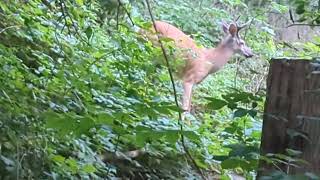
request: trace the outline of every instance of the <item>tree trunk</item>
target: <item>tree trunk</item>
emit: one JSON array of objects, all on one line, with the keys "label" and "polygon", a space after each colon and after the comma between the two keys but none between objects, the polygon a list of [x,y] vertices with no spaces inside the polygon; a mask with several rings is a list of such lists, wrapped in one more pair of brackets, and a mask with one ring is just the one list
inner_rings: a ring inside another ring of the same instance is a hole
[{"label": "tree trunk", "polygon": [[265,105],[261,144],[261,154],[266,155],[267,153],[280,154],[287,154],[287,148],[303,152],[296,157],[303,159],[309,163],[308,165],[303,164],[299,167],[295,167],[284,164],[279,164],[277,168],[274,165],[268,164],[264,161],[260,162],[258,177],[265,175],[269,175],[272,171],[280,169],[289,174],[294,174],[308,172],[312,172],[315,174],[320,174],[320,68],[319,64],[314,61],[291,59],[292,60],[285,59],[277,60],[273,59],[271,63],[267,84],[267,97]]}]

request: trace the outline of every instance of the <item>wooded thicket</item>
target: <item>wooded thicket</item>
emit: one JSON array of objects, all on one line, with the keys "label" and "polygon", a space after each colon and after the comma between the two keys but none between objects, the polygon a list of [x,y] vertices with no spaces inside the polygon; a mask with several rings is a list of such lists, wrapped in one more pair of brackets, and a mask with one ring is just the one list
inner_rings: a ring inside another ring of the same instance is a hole
[{"label": "wooded thicket", "polygon": [[[233,176],[241,176],[247,179],[254,179],[258,169],[258,162],[263,161],[273,166],[305,166],[296,149],[287,149],[281,154],[259,155],[262,120],[265,95],[265,82],[268,71],[269,60],[273,57],[314,57],[320,54],[320,38],[309,34],[308,38],[290,32],[294,38],[287,41],[279,37],[280,30],[285,31],[287,25],[317,28],[320,21],[318,1],[259,1],[237,0],[172,0],[150,1],[152,12],[156,19],[169,22],[182,30],[196,40],[199,46],[212,47],[217,45],[223,35],[221,25],[222,21],[231,22],[240,15],[239,22],[251,21],[248,27],[241,35],[257,55],[252,59],[246,60],[237,56],[222,70],[196,87],[193,99],[193,113],[186,117],[193,124],[178,123],[178,113],[167,68],[163,62],[163,55],[160,49],[144,39],[137,32],[139,28],[151,28],[150,16],[145,1],[122,0],[1,0],[0,5],[0,147],[0,179],[110,179],[114,178],[131,179],[191,179],[212,178],[229,179]],[[263,177],[267,179],[297,178],[318,179],[314,171],[292,176],[280,169]],[[166,48],[172,61],[175,49],[167,39]],[[280,24],[274,22],[274,16],[286,19],[286,23]],[[181,95],[181,82],[175,77],[179,99]],[[173,69],[180,64],[171,63]],[[185,143],[180,143],[183,135]]]}]

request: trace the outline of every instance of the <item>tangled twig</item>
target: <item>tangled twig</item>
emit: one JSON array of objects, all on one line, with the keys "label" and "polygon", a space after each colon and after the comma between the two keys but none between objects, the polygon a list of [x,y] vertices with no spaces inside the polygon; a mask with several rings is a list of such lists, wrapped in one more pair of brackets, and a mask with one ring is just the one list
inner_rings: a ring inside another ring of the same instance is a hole
[{"label": "tangled twig", "polygon": [[60,7],[62,15],[61,18],[63,18],[64,22],[64,26],[62,27],[61,32],[67,27],[68,31],[68,35],[71,36],[72,32],[69,24],[68,23],[68,19],[70,20],[71,24],[72,28],[73,26],[74,31],[79,38],[84,42],[85,42],[89,45],[90,45],[89,40],[87,41],[84,39],[80,33],[78,28],[74,20],[70,14],[67,6],[64,0],[59,0],[58,3]]}]

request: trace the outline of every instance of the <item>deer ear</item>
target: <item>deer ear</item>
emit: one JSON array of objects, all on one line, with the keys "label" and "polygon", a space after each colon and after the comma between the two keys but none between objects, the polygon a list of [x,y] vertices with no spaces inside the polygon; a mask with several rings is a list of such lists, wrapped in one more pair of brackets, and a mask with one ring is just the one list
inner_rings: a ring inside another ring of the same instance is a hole
[{"label": "deer ear", "polygon": [[229,33],[233,36],[235,36],[236,35],[238,30],[236,25],[232,23],[231,25],[230,23],[229,29]]},{"label": "deer ear", "polygon": [[228,33],[228,26],[224,21],[222,24],[223,31],[226,33]]}]

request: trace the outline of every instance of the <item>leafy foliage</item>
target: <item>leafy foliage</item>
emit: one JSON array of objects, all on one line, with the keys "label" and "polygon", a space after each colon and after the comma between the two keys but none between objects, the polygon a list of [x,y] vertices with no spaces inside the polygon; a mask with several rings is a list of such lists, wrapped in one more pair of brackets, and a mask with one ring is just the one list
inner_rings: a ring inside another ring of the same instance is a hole
[{"label": "leafy foliage", "polygon": [[[0,1],[0,8],[0,79],[1,83],[0,92],[0,169],[1,179],[68,179],[72,177],[84,179],[119,178],[142,179],[196,179],[200,178],[181,144],[181,134],[185,137],[192,158],[207,176],[220,175],[226,179],[231,171],[253,179],[260,157],[258,153],[261,131],[261,114],[264,94],[262,81],[264,77],[268,59],[277,55],[273,30],[267,21],[267,8],[237,0],[198,1],[167,0],[153,2],[154,14],[160,19],[168,21],[178,26],[191,35],[203,46],[217,45],[221,34],[220,22],[234,20],[239,11],[244,12],[239,21],[253,20],[251,25],[242,35],[259,56],[250,61],[244,61],[238,57],[220,73],[208,79],[196,89],[194,108],[196,112],[188,117],[194,121],[191,127],[185,124],[182,130],[177,121],[179,108],[174,106],[172,92],[168,74],[165,68],[161,66],[161,51],[149,42],[145,42],[136,31],[136,27],[145,28],[150,27],[149,16],[145,10],[145,4],[139,1],[93,0],[31,0],[27,1]],[[286,6],[273,2],[268,6],[280,12],[286,12]],[[319,50],[313,45],[302,44],[310,49],[311,54]],[[314,174],[306,174],[311,178]]]}]

